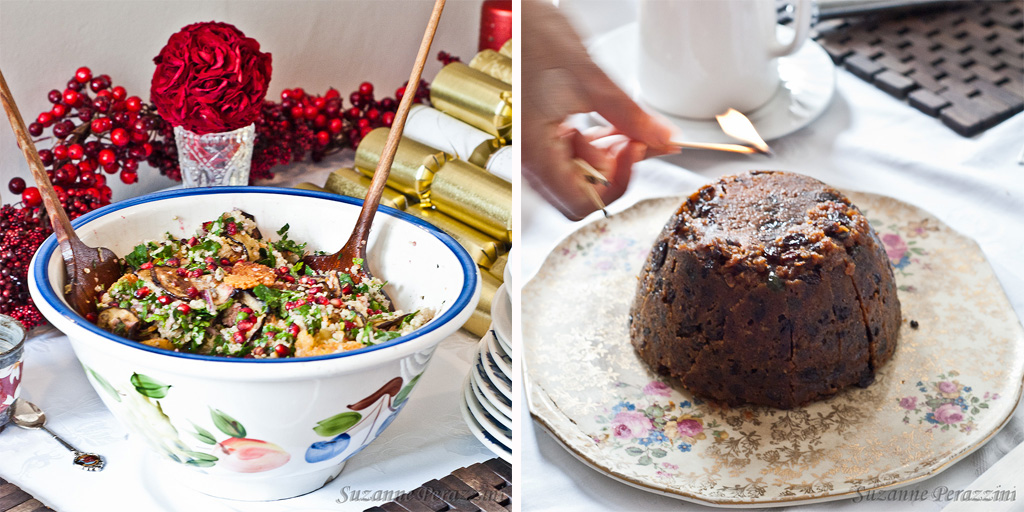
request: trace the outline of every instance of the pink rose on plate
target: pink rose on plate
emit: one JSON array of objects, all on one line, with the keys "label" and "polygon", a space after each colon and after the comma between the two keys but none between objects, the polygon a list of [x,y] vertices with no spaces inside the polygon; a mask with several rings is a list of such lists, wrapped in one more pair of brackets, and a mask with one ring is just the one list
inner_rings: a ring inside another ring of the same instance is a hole
[{"label": "pink rose on plate", "polygon": [[959,393],[959,387],[955,384],[951,382],[947,381],[943,381],[938,384],[939,390],[943,393]]},{"label": "pink rose on plate", "polygon": [[963,420],[963,416],[961,408],[953,404],[948,403],[944,404],[934,411],[934,416],[939,422],[947,424],[953,424],[958,423]]},{"label": "pink rose on plate", "polygon": [[614,435],[619,438],[645,438],[653,426],[651,420],[646,417],[642,412],[630,411],[623,411],[616,414],[612,421]]},{"label": "pink rose on plate", "polygon": [[899,262],[904,256],[908,249],[906,242],[897,234],[886,234],[881,237],[884,244],[887,255],[892,262]]},{"label": "pink rose on plate", "polygon": [[900,406],[905,409],[910,410],[915,410],[917,407],[917,397],[908,396],[901,399],[900,402]]},{"label": "pink rose on plate", "polygon": [[642,390],[644,394],[649,395],[655,395],[659,396],[668,397],[671,390],[668,385],[660,381],[652,381],[645,386]]},{"label": "pink rose on plate", "polygon": [[681,436],[688,437],[694,437],[703,432],[703,426],[701,422],[693,419],[685,419],[677,421],[677,430]]}]

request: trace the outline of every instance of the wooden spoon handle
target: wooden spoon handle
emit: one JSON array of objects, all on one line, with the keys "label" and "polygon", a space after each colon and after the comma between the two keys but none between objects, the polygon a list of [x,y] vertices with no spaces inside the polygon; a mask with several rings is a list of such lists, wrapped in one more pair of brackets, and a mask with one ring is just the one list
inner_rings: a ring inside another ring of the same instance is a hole
[{"label": "wooden spoon handle", "polygon": [[26,126],[3,75],[0,70],[0,102],[6,112],[20,147],[27,161],[36,185],[40,192],[44,206],[49,215],[54,230],[66,262],[70,260],[72,251],[71,246],[71,240],[79,241],[50,181],[36,149],[34,143],[27,130]]},{"label": "wooden spoon handle", "polygon": [[[357,240],[361,240],[363,244],[368,240],[369,230],[385,186],[404,128],[405,123],[415,97],[415,91],[419,83],[446,0],[436,0],[412,70],[406,92],[400,102],[381,156],[352,234],[346,246]],[[366,247],[359,247],[361,252]]]}]

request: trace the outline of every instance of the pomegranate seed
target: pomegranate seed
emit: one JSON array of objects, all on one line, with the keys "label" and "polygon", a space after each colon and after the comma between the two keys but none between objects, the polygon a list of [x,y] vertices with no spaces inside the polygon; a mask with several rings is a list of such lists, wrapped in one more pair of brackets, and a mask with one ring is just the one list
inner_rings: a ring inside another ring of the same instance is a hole
[{"label": "pomegranate seed", "polygon": [[277,267],[276,272],[281,275],[285,275],[289,273],[289,268],[286,266],[282,266],[278,268]]},{"label": "pomegranate seed", "polygon": [[243,332],[239,331],[233,334],[233,338],[235,342],[240,344],[245,342],[246,340],[245,335]]},{"label": "pomegranate seed", "polygon": [[186,292],[189,298],[194,298],[198,297],[199,293],[197,289],[193,286],[191,286],[187,288]]},{"label": "pomegranate seed", "polygon": [[190,313],[191,309],[189,305],[184,303],[177,305],[177,310],[184,315],[186,315]]},{"label": "pomegranate seed", "polygon": [[188,275],[188,270],[183,267],[176,269],[176,273],[180,276],[185,277]]},{"label": "pomegranate seed", "polygon": [[96,322],[98,318],[96,313],[90,312],[85,315],[85,319],[91,323],[95,323]]},{"label": "pomegranate seed", "polygon": [[217,267],[214,264],[210,263],[212,264],[208,264],[206,268],[211,272],[215,271]]},{"label": "pomegranate seed", "polygon": [[321,297],[317,297],[314,299],[316,303],[320,305],[324,305],[328,304],[328,300],[327,297],[319,296]]},{"label": "pomegranate seed", "polygon": [[300,329],[298,325],[294,323],[291,323],[288,328],[288,332],[291,336],[296,337],[297,337],[300,331]]},{"label": "pomegranate seed", "polygon": [[253,310],[251,308],[247,307],[243,307],[242,309],[241,307],[241,312],[243,312],[247,314],[252,314],[253,312]]},{"label": "pomegranate seed", "polygon": [[135,291],[134,296],[137,298],[141,299],[147,297],[150,293],[150,289],[147,287],[142,287]]},{"label": "pomegranate seed", "polygon": [[142,264],[141,264],[139,268],[143,270],[150,269],[154,268],[153,267],[153,263],[151,262],[146,262]]},{"label": "pomegranate seed", "polygon": [[231,265],[231,261],[226,258],[222,258],[219,263],[223,266],[227,266]]},{"label": "pomegranate seed", "polygon": [[295,278],[294,277],[289,275],[285,275],[283,278],[286,282],[290,283],[294,283],[295,282]]},{"label": "pomegranate seed", "polygon": [[209,264],[211,264],[215,262],[216,261],[215,258],[211,257],[207,257],[204,261]]},{"label": "pomegranate seed", "polygon": [[287,356],[289,352],[289,348],[283,344],[277,344],[274,349],[276,354],[281,357]]},{"label": "pomegranate seed", "polygon": [[166,305],[170,303],[172,299],[168,296],[166,295],[162,295],[157,298],[157,301],[162,305]]},{"label": "pomegranate seed", "polygon": [[353,289],[351,285],[346,284],[342,289],[342,293],[347,295],[352,293]]},{"label": "pomegranate seed", "polygon": [[180,261],[179,259],[175,257],[168,260],[166,262],[167,265],[176,267],[180,265]]},{"label": "pomegranate seed", "polygon": [[228,223],[226,227],[228,235],[233,235],[237,234],[237,226],[236,224],[232,222],[233,223]]},{"label": "pomegranate seed", "polygon": [[343,303],[340,299],[336,298],[329,299],[329,303],[333,306],[337,307],[341,307]]},{"label": "pomegranate seed", "polygon": [[202,276],[204,272],[200,269],[196,269],[188,272],[188,277],[193,278],[197,278]]},{"label": "pomegranate seed", "polygon": [[237,327],[239,331],[247,331],[251,330],[255,323],[250,320],[245,320],[239,323],[238,322]]},{"label": "pomegranate seed", "polygon": [[344,326],[345,329],[348,330],[355,328],[355,324],[351,321],[345,321]]}]

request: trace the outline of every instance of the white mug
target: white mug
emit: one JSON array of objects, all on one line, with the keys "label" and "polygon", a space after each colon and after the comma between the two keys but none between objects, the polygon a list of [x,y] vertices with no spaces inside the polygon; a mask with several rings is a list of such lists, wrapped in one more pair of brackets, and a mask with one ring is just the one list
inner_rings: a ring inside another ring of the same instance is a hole
[{"label": "white mug", "polygon": [[776,36],[777,14],[775,0],[641,0],[639,11],[640,52],[639,61],[639,81],[642,98],[649,105],[667,114],[694,119],[709,119],[731,108],[747,113],[767,103],[778,89],[780,82],[776,59],[797,51],[806,39],[809,31],[812,11],[811,0],[796,0],[795,35],[790,43],[780,42]]}]

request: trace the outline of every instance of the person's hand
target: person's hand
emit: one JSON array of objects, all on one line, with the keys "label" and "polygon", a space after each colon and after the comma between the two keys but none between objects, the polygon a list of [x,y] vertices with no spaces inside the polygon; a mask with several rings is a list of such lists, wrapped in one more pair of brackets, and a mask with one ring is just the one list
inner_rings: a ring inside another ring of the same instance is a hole
[{"label": "person's hand", "polygon": [[[578,37],[561,13],[546,1],[526,0],[521,8],[523,33],[522,38],[522,156],[524,175],[531,186],[568,218],[578,220],[599,208],[581,187],[595,187],[587,182],[574,159],[582,159],[606,176],[609,186],[595,185],[596,189],[606,204],[623,195],[630,178],[632,165],[647,157],[677,152],[669,143],[672,129],[642,110],[591,61]],[[597,111],[612,127],[595,129],[582,133],[564,124],[569,114]]]}]

